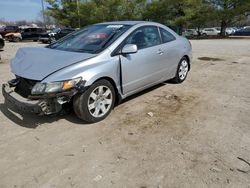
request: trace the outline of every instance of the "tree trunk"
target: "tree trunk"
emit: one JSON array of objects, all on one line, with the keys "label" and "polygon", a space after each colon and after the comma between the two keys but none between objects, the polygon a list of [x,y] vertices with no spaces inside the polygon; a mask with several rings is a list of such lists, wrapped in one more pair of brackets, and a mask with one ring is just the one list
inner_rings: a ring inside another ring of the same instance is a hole
[{"label": "tree trunk", "polygon": [[222,20],[221,23],[221,27],[220,36],[224,37],[225,35],[226,37],[226,29],[227,25],[226,21]]}]

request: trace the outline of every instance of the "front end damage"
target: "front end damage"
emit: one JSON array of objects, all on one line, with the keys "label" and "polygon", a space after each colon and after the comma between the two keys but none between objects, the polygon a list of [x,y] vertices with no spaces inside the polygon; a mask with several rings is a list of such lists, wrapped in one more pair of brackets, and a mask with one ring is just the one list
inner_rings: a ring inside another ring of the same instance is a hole
[{"label": "front end damage", "polygon": [[17,33],[9,33],[5,35],[5,39],[8,41],[13,42],[18,42],[22,40],[22,36],[20,32],[15,32]]},{"label": "front end damage", "polygon": [[62,111],[64,105],[71,102],[73,96],[80,92],[82,92],[85,90],[83,88],[84,82],[81,81],[77,86],[69,90],[57,93],[52,93],[37,95],[32,95],[32,89],[38,81],[31,80],[19,77],[12,80],[2,85],[2,93],[4,97],[6,102],[12,104],[16,108],[24,112],[30,113],[34,113],[40,115],[48,115],[58,113]]}]

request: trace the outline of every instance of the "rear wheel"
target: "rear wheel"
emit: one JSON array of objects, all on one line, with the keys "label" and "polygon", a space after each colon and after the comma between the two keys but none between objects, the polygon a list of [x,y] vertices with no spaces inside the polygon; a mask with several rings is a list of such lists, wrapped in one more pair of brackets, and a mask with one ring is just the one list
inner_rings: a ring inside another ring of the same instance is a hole
[{"label": "rear wheel", "polygon": [[13,37],[13,41],[16,42],[20,42],[22,40],[18,37]]},{"label": "rear wheel", "polygon": [[175,78],[172,80],[176,83],[181,83],[186,79],[189,69],[189,65],[188,61],[186,57],[183,57],[180,61],[177,69]]},{"label": "rear wheel", "polygon": [[115,100],[115,92],[113,86],[109,81],[105,80],[100,80],[96,82],[88,89],[88,90],[81,94],[75,96],[73,102],[73,107],[75,112],[77,116],[78,117],[83,120],[90,123],[94,123],[102,120],[106,118],[110,113],[114,106]]}]

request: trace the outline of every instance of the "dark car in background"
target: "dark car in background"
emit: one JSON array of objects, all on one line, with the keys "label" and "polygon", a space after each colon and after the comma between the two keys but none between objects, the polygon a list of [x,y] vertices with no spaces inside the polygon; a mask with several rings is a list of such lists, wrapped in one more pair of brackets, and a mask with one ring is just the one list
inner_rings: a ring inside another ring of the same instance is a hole
[{"label": "dark car in background", "polygon": [[[1,33],[0,35],[0,50],[2,50],[3,49],[5,44],[4,39],[3,40]],[[0,55],[0,63],[1,61],[1,53]]]},{"label": "dark car in background", "polygon": [[24,29],[22,33],[21,31],[22,39],[23,40],[29,40],[38,41],[39,38],[41,34],[45,32],[45,30],[41,28],[26,28],[28,29]]},{"label": "dark car in background", "polygon": [[24,40],[29,40],[38,41],[39,38],[41,34],[45,32],[45,30],[41,28],[25,28],[18,32],[14,32],[6,34],[5,36],[6,40],[11,41],[18,42]]},{"label": "dark car in background", "polygon": [[234,36],[250,36],[250,27],[248,27],[235,31]]},{"label": "dark car in background", "polygon": [[20,31],[19,27],[17,26],[7,26],[1,29],[0,30],[0,35],[2,35],[2,37],[5,37],[6,34],[11,33],[15,33]]},{"label": "dark car in background", "polygon": [[3,49],[3,48],[5,44],[4,39],[3,40],[2,35],[0,35],[0,50]]},{"label": "dark car in background", "polygon": [[57,28],[53,29],[51,32],[47,33],[44,33],[40,35],[39,41],[43,43],[52,43],[65,36],[75,31],[77,29],[71,28]]}]

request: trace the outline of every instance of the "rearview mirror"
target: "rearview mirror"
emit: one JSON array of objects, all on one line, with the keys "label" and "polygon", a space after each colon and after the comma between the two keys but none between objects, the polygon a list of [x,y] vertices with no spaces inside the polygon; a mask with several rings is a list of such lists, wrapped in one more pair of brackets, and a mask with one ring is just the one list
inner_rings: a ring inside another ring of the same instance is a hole
[{"label": "rearview mirror", "polygon": [[137,45],[133,44],[126,44],[122,49],[121,53],[124,54],[130,54],[137,53],[138,50]]}]

